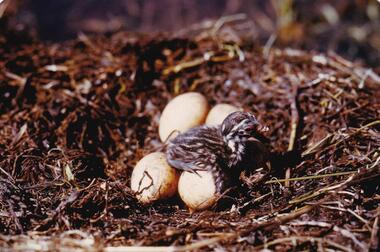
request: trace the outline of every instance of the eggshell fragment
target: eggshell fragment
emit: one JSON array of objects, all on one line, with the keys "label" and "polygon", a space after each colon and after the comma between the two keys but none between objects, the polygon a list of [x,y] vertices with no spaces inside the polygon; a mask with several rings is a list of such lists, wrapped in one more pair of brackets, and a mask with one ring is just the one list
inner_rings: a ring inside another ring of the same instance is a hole
[{"label": "eggshell fragment", "polygon": [[169,165],[166,160],[166,155],[161,152],[155,152],[148,155],[143,158],[138,162],[133,170],[131,180],[131,189],[138,194],[136,194],[137,199],[142,203],[150,203],[157,200],[164,199],[168,198],[176,194],[177,190],[179,175],[178,171],[170,166]]},{"label": "eggshell fragment", "polygon": [[162,142],[166,141],[170,136],[170,140],[171,139],[193,127],[198,126],[204,123],[206,117],[209,109],[208,103],[206,99],[202,94],[195,92],[189,92],[180,95],[176,97],[167,104],[162,113],[159,124],[159,135]]},{"label": "eggshell fragment", "polygon": [[228,115],[232,113],[237,111],[241,111],[241,109],[229,104],[222,103],[214,106],[210,111],[207,116],[205,124],[208,125],[220,125]]},{"label": "eggshell fragment", "polygon": [[217,200],[216,188],[214,179],[211,172],[207,171],[197,171],[197,173],[183,172],[180,177],[178,184],[178,191],[181,198],[191,211],[202,210],[206,209],[212,206]]}]

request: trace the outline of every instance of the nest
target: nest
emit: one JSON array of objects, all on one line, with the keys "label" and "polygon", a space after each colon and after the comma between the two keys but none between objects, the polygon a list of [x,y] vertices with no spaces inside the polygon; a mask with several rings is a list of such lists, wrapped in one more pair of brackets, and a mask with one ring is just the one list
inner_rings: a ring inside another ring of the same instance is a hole
[{"label": "nest", "polygon": [[[164,34],[150,37],[126,33],[89,37],[81,34],[78,39],[58,44],[50,44],[8,31],[0,35],[0,201],[0,247],[16,250],[64,250],[68,249],[116,251],[116,245],[133,252],[140,245],[140,251],[170,251],[226,249],[249,250],[271,249],[278,250],[303,250],[332,249],[344,251],[358,251],[378,248],[379,207],[380,127],[380,78],[375,72],[332,53],[324,54],[259,46],[247,36],[247,26],[219,23],[188,31],[175,38]],[[143,156],[162,147],[158,134],[158,121],[162,110],[171,98],[186,91],[197,91],[205,95],[211,104],[223,102],[239,106],[253,113],[268,126],[271,150],[279,156],[275,170],[258,181],[246,176],[236,194],[224,209],[216,209],[190,214],[178,198],[145,206],[139,204],[129,187],[131,170]]]}]

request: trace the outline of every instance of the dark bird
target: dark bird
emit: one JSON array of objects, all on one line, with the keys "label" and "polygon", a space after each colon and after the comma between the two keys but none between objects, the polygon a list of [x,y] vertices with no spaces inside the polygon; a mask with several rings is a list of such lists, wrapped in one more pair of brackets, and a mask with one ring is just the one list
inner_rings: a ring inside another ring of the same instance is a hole
[{"label": "dark bird", "polygon": [[231,114],[218,126],[201,126],[193,128],[186,132],[179,135],[169,142],[166,153],[168,163],[172,166],[180,170],[194,172],[201,170],[211,171],[213,175],[218,193],[221,193],[233,180],[238,178],[240,173],[244,169],[254,169],[263,165],[266,161],[269,152],[261,141],[264,137],[260,134],[268,129],[259,123],[253,114],[239,111]]}]

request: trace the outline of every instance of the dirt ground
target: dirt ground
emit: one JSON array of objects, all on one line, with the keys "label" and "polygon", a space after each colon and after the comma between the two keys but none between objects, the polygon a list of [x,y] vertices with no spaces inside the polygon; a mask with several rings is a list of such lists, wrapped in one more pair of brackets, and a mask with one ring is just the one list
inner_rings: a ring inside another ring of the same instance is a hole
[{"label": "dirt ground", "polygon": [[[79,35],[77,39],[56,43],[47,42],[0,22],[0,182],[0,247],[4,250],[47,250],[116,251],[116,246],[153,246],[139,251],[230,250],[234,251],[259,250],[366,251],[379,249],[380,183],[380,72],[363,64],[347,60],[337,54],[273,47],[270,43],[262,44],[253,39],[246,17],[235,15],[212,22],[201,23],[173,36],[168,34],[144,34],[117,32],[105,35]],[[270,128],[267,134],[271,151],[276,154],[274,169],[258,178],[258,174],[242,176],[241,185],[234,187],[220,204],[209,210],[190,214],[178,197],[146,206],[139,204],[130,188],[130,175],[135,163],[145,155],[163,147],[158,135],[158,124],[161,112],[170,99],[185,91],[196,91],[205,95],[211,105],[222,102],[233,104],[253,113]],[[123,247],[127,251],[136,251],[136,247]],[[291,179],[284,180],[287,172]]]}]

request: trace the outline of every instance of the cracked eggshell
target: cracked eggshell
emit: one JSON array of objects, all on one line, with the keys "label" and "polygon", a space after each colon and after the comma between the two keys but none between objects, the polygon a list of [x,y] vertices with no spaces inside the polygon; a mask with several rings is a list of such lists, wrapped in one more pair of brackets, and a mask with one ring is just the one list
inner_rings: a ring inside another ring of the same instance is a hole
[{"label": "cracked eggshell", "polygon": [[182,133],[192,128],[200,125],[204,123],[206,117],[209,110],[207,99],[201,94],[196,92],[189,92],[180,95],[176,97],[167,104],[162,113],[159,124],[159,135],[162,142],[164,142],[168,139],[169,135],[171,139],[178,135],[178,132]]},{"label": "cracked eggshell", "polygon": [[131,189],[136,193],[136,197],[140,202],[145,204],[150,203],[157,200],[164,199],[171,197],[177,193],[179,174],[177,170],[173,168],[167,163],[165,154],[161,152],[155,152],[149,154],[141,159],[136,165],[133,170],[131,180]]},{"label": "cracked eggshell", "polygon": [[208,208],[212,206],[217,200],[216,188],[214,179],[212,173],[209,171],[198,171],[195,173],[184,171],[181,175],[178,184],[178,191],[181,198],[184,202],[189,208],[191,212],[199,210],[203,210]]},{"label": "cracked eggshell", "polygon": [[228,115],[234,112],[238,111],[242,111],[242,110],[232,105],[224,103],[222,103],[214,106],[210,111],[207,116],[205,124],[208,125],[220,125]]}]

